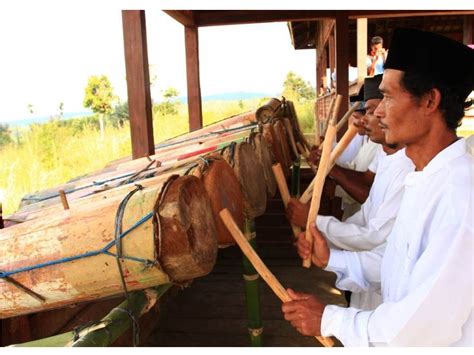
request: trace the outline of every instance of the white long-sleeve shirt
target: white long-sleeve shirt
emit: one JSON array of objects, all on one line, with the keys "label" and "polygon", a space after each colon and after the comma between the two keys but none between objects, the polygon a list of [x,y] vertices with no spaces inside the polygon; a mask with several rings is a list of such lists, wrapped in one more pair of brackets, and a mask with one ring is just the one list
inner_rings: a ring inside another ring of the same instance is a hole
[{"label": "white long-sleeve shirt", "polygon": [[[370,250],[384,243],[391,231],[400,206],[403,194],[405,176],[415,168],[412,162],[405,154],[405,148],[393,154],[382,157],[378,165],[376,175],[368,197],[365,203],[361,205],[361,210],[356,213],[343,222],[332,216],[317,216],[316,221],[317,227],[330,242],[330,245],[341,249],[355,251]],[[374,309],[382,302],[381,293],[370,290],[352,294],[350,306],[366,310]]]},{"label": "white long-sleeve shirt", "polygon": [[[351,163],[353,161],[360,150],[364,143],[366,143],[366,136],[357,134],[351,141],[349,144],[336,161],[337,164],[341,166],[346,167],[346,165]],[[336,144],[336,142],[333,143],[333,149]]]},{"label": "white long-sleeve shirt", "polygon": [[473,272],[473,212],[474,158],[467,154],[465,140],[460,139],[439,153],[422,171],[409,173],[405,179],[405,191],[395,225],[386,243],[371,251],[357,252],[332,250],[327,270],[336,272],[338,288],[356,291],[381,288],[383,303],[374,310],[370,311],[326,305],[323,315],[321,327],[323,336],[335,336],[346,346],[474,346],[473,311],[474,307],[473,290],[474,281]]},{"label": "white long-sleeve shirt", "polygon": [[[381,145],[373,142],[366,136],[357,136],[362,138],[362,144],[355,157],[351,160],[346,160],[348,159],[341,160],[342,156],[337,160],[337,164],[345,168],[361,172],[367,171],[369,166],[374,159],[377,151],[381,150]],[[337,185],[335,191],[335,196],[342,198],[342,208],[344,212],[342,219],[344,221],[355,213],[360,210],[361,204],[355,200],[339,185]]]}]

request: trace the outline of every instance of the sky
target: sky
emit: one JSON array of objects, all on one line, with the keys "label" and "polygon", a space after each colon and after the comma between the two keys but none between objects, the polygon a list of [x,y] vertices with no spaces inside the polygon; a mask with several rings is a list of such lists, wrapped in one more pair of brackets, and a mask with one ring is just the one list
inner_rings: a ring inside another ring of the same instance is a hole
[{"label": "sky", "polygon": [[[65,112],[83,111],[82,102],[89,75],[107,75],[117,95],[124,101],[127,96],[126,89],[122,23],[120,9],[101,8],[94,11],[86,8],[63,8],[56,12],[38,16],[35,11],[26,11],[19,17],[5,11],[0,12],[0,29],[2,45],[5,55],[0,56],[0,97],[2,102],[0,109],[0,123],[29,117],[28,104],[33,105],[34,116],[53,115],[58,111],[59,103],[63,101]],[[203,96],[217,93],[238,92],[255,92],[278,95],[280,91],[287,72],[291,69],[315,86],[315,50],[293,50],[286,22],[265,24],[209,27],[199,29],[201,91]],[[151,77],[156,75],[156,83],[152,89],[152,97],[159,100],[162,90],[172,86],[179,90],[180,96],[186,96],[186,82],[184,36],[184,27],[162,11],[158,9],[146,11],[148,52]]]},{"label": "sky", "polygon": [[[121,100],[125,101],[127,97],[126,88],[121,9],[145,9],[146,13],[150,75],[157,78],[156,83],[152,88],[152,97],[156,102],[160,99],[162,91],[170,86],[176,88],[182,97],[186,95],[186,80],[183,26],[164,13],[161,9],[223,9],[223,1],[155,0],[91,0],[74,1],[45,0],[39,1],[17,0],[6,5],[0,5],[0,42],[2,50],[0,57],[0,122],[9,122],[30,117],[27,105],[33,105],[34,116],[53,115],[58,112],[59,104],[63,102],[65,112],[85,111],[82,105],[87,78],[92,75],[107,75]],[[315,50],[293,50],[286,22],[264,24],[208,27],[199,28],[201,92],[203,96],[219,93],[238,92],[254,92],[278,95],[281,91],[283,82],[288,71],[292,70],[315,86]],[[269,2],[261,0],[230,0],[225,2],[227,9],[245,8],[250,9],[275,9],[334,8],[344,9],[353,8],[353,3],[341,1],[308,6],[311,2],[273,0]],[[430,8],[446,8],[446,1],[430,0]],[[464,8],[459,0],[452,0],[449,4],[451,9]],[[410,8],[409,3],[400,0],[391,8]],[[358,5],[364,8],[365,0],[359,0]]]}]

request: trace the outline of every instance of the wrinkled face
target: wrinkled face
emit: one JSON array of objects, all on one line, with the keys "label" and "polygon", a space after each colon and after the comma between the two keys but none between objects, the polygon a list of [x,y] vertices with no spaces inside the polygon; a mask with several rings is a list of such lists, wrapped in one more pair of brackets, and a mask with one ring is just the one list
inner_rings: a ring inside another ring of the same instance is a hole
[{"label": "wrinkled face", "polygon": [[382,100],[380,99],[371,99],[366,101],[366,113],[363,119],[365,125],[366,133],[370,140],[376,143],[383,144],[385,143],[384,133],[379,125],[380,121],[380,117],[375,115],[375,111],[377,107]]},{"label": "wrinkled face", "polygon": [[384,96],[384,98],[375,111],[375,115],[380,116],[380,126],[385,134],[385,140],[387,144],[408,145],[416,141],[428,131],[427,121],[423,119],[423,114],[420,107],[415,99],[402,87],[401,80],[403,76],[403,72],[395,69],[385,69],[382,81],[379,87]]},{"label": "wrinkled face", "polygon": [[365,126],[362,120],[364,116],[365,115],[361,112],[354,112],[351,116],[351,120],[354,125],[354,126],[358,128],[358,134],[361,135],[365,135],[366,133]]}]

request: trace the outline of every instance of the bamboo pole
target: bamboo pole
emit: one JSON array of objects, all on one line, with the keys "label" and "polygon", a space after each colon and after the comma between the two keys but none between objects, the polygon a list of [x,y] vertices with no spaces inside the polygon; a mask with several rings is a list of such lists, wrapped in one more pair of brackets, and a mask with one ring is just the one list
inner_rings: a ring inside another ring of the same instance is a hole
[{"label": "bamboo pole", "polygon": [[[263,331],[260,307],[259,282],[259,275],[245,254],[242,254],[243,261],[244,279],[247,308],[248,327],[250,338],[250,342],[251,346],[258,347],[263,346]],[[257,249],[255,225],[255,221],[253,220],[245,219],[244,228],[244,234],[250,246],[256,251]]]},{"label": "bamboo pole", "polygon": [[[290,199],[290,195],[284,174],[280,164],[279,163],[272,165],[272,169],[274,173],[280,193],[281,196],[284,204],[285,209],[286,209]],[[291,225],[294,237],[297,238],[298,236],[301,232],[301,228],[292,224]]]},{"label": "bamboo pole", "polygon": [[[235,223],[230,213],[227,209],[223,209],[220,213],[221,218],[229,230],[244,254],[245,254],[256,270],[271,289],[282,302],[287,302],[292,300],[286,290],[271,272],[263,262],[255,251],[249,244],[247,240]],[[316,336],[315,338],[326,347],[330,347],[334,345],[332,339]]]},{"label": "bamboo pole", "polygon": [[73,331],[25,343],[12,345],[12,347],[63,347],[67,346],[80,347],[88,346],[101,347],[111,346],[130,326],[132,321],[126,311],[130,308],[134,317],[138,318],[150,310],[161,297],[171,288],[172,284],[165,284],[154,288],[131,293],[129,298],[130,302],[126,300],[116,307],[97,323],[82,329],[79,333],[79,339],[73,341],[76,335]]},{"label": "bamboo pole", "polygon": [[[328,127],[323,145],[322,155],[318,170],[316,174],[308,218],[306,226],[305,236],[306,240],[312,244],[313,241],[309,226],[315,219],[317,215],[319,210],[322,191],[330,162],[330,154],[331,150],[332,142],[336,135],[336,128],[334,124],[330,124]],[[307,268],[311,267],[311,258],[303,259],[303,266]]]},{"label": "bamboo pole", "polygon": [[[344,134],[331,153],[330,158],[330,163],[326,176],[332,168],[336,163],[336,161],[339,157],[344,151],[350,143],[357,133],[357,128],[353,125],[349,125],[348,130]],[[313,188],[315,181],[315,177],[313,179],[307,188],[303,193],[300,198],[300,202],[304,203],[304,204],[308,203],[311,198]],[[356,110],[360,103],[356,103],[343,117],[349,117]]]}]

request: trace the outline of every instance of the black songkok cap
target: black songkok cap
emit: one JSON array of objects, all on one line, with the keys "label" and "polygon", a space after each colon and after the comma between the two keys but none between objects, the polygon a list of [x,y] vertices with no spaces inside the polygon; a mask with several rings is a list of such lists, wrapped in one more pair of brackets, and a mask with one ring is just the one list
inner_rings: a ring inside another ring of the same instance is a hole
[{"label": "black songkok cap", "polygon": [[364,85],[362,85],[359,90],[357,94],[355,95],[351,95],[349,99],[350,99],[350,102],[359,102],[364,100]]},{"label": "black songkok cap", "polygon": [[368,77],[364,79],[364,101],[367,101],[373,99],[383,99],[383,94],[380,92],[379,87],[381,83],[383,75],[381,74],[380,74],[373,77]]},{"label": "black songkok cap", "polygon": [[414,29],[402,28],[398,28],[394,30],[384,68],[413,72],[432,80],[436,83],[445,85],[457,92],[464,101],[474,87],[474,50],[461,43],[437,34]]}]

